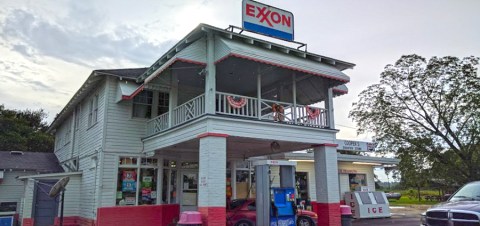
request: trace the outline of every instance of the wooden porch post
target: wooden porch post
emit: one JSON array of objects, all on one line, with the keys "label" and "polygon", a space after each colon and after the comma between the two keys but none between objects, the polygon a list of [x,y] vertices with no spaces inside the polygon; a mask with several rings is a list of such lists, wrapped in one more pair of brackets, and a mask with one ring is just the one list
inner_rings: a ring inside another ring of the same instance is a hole
[{"label": "wooden porch post", "polygon": [[327,92],[327,98],[325,101],[325,106],[327,110],[327,121],[328,125],[327,126],[332,129],[335,129],[334,119],[334,115],[333,98],[333,89],[331,88],[329,88]]},{"label": "wooden porch post", "polygon": [[262,94],[261,86],[261,82],[262,76],[257,69],[257,109],[258,119],[261,120],[261,115],[262,111],[261,109],[262,105],[261,100],[261,92]]},{"label": "wooden porch post", "polygon": [[214,62],[214,54],[215,48],[214,50],[215,38],[213,32],[207,32],[207,64],[206,69],[207,71],[205,81],[205,114],[215,114],[216,83],[216,70]]},{"label": "wooden porch post", "polygon": [[173,117],[174,119],[173,110],[177,105],[178,101],[178,81],[176,73],[171,72],[170,74],[171,78],[171,82],[169,96],[169,109],[168,122],[168,126],[169,128],[172,127],[173,123]]},{"label": "wooden porch post", "polygon": [[297,96],[296,89],[296,76],[294,72],[292,75],[292,79],[293,101],[293,110],[292,115],[293,119],[292,119],[294,124],[297,124],[297,115],[296,117],[297,109],[297,104],[296,100]]}]

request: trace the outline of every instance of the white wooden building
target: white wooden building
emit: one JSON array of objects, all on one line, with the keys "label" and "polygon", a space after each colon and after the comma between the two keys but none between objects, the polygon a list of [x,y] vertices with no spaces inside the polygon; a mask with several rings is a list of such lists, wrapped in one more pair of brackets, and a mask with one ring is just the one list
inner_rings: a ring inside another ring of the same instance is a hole
[{"label": "white wooden building", "polygon": [[316,175],[313,181],[317,189],[311,191],[318,206],[317,210],[324,225],[336,225],[340,219],[339,206],[340,202],[336,145],[333,98],[348,91],[344,85],[350,78],[342,71],[353,68],[354,64],[206,25],[201,24],[160,57],[153,65],[147,68],[100,70],[93,71],[85,82],[59,114],[50,127],[56,138],[55,153],[66,172],[81,172],[78,192],[71,195],[79,196],[78,211],[67,211],[70,221],[79,225],[166,225],[176,219],[180,210],[196,210],[201,211],[205,225],[225,225],[227,188],[227,181],[237,176],[238,162],[253,157],[284,153],[312,148]]}]

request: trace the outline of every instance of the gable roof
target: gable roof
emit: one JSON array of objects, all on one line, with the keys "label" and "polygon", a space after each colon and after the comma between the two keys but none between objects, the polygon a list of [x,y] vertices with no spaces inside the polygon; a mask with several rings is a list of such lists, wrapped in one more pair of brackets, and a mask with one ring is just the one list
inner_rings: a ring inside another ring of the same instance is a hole
[{"label": "gable roof", "polygon": [[55,129],[62,122],[66,119],[71,112],[73,112],[75,106],[84,98],[90,94],[92,90],[96,87],[97,83],[105,76],[113,76],[118,77],[122,79],[134,80],[149,68],[126,68],[124,69],[104,69],[94,70],[78,90],[60,112],[51,124],[48,130],[50,132]]},{"label": "gable roof", "polygon": [[149,67],[146,67],[142,68],[135,68],[115,69],[102,69],[96,70],[94,71],[102,74],[116,76],[122,78],[128,79],[132,79],[134,80],[139,76],[145,72],[148,68]]},{"label": "gable roof", "polygon": [[17,170],[35,171],[39,173],[55,173],[64,171],[60,165],[54,153],[32,152],[16,152],[0,151],[0,170]]}]

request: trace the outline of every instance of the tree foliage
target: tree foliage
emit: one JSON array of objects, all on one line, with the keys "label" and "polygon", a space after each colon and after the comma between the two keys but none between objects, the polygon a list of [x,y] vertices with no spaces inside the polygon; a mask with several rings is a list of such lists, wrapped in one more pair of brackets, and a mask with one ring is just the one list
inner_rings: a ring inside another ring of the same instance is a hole
[{"label": "tree foliage", "polygon": [[401,57],[395,64],[386,66],[381,75],[380,83],[371,85],[359,95],[359,101],[353,104],[353,108],[349,115],[356,121],[359,128],[359,133],[368,132],[373,132],[380,148],[385,151],[395,152],[402,161],[408,161],[414,170],[419,164],[423,168],[430,169],[430,177],[440,179],[447,179],[459,183],[463,183],[473,180],[480,180],[480,115],[480,79],[477,72],[479,59],[475,57],[468,57],[461,59],[449,56],[445,57],[433,57],[428,61],[419,55],[407,55]]},{"label": "tree foliage", "polygon": [[5,109],[4,105],[0,105],[0,151],[19,151],[42,152],[53,152],[54,138],[52,135],[46,132],[48,125],[44,120],[47,115],[42,109],[34,111],[32,110],[23,110],[25,111]]}]

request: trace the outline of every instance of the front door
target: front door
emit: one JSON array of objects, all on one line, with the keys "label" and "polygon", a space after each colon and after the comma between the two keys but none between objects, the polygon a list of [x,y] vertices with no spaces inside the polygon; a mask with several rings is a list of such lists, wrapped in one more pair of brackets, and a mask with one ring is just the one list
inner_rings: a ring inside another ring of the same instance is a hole
[{"label": "front door", "polygon": [[197,210],[197,205],[198,191],[198,172],[196,171],[183,171],[181,175],[181,188],[182,192],[181,195],[181,203],[180,201],[182,211],[192,211]]},{"label": "front door", "polygon": [[41,180],[36,183],[35,189],[34,212],[34,226],[46,226],[53,225],[55,217],[57,216],[59,199],[58,196],[53,198],[48,195],[51,188],[57,181],[55,180]]}]

